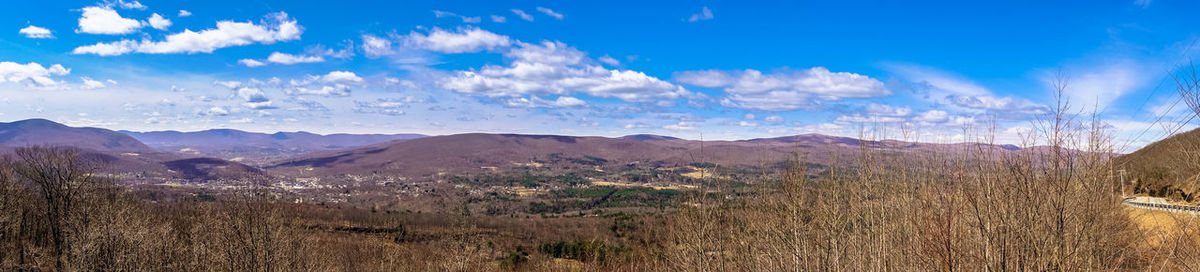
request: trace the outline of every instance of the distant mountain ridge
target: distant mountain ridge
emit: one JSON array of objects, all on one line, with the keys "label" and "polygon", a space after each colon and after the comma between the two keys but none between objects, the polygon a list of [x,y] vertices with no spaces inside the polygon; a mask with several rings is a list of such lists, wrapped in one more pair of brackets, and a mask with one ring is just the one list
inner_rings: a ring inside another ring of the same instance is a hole
[{"label": "distant mountain ridge", "polygon": [[659,135],[641,134],[616,137],[469,133],[439,136],[426,136],[417,134],[367,135],[341,134],[321,135],[305,132],[256,133],[230,129],[216,129],[193,132],[164,131],[154,132],[118,132],[100,128],[74,128],[43,119],[31,119],[0,124],[0,153],[23,145],[67,145],[94,151],[93,155],[119,167],[120,171],[145,171],[182,179],[218,179],[260,174],[322,176],[352,174],[392,174],[415,178],[439,176],[445,174],[465,174],[528,167],[576,167],[617,170],[634,165],[647,164],[669,168],[685,167],[699,163],[727,166],[768,167],[796,158],[819,164],[845,163],[850,156],[837,156],[860,151],[862,147],[886,149],[903,152],[956,152],[989,148],[1002,151],[1019,151],[1013,146],[976,143],[941,144],[906,142],[894,140],[871,141],[847,137],[812,134],[730,141],[697,141]]},{"label": "distant mountain ridge", "polygon": [[446,174],[468,174],[541,165],[535,167],[564,168],[574,164],[594,162],[598,166],[621,167],[627,165],[648,163],[668,167],[679,167],[701,162],[727,166],[772,166],[801,156],[805,161],[822,164],[843,163],[854,156],[840,157],[836,154],[854,154],[864,146],[902,151],[967,151],[976,148],[991,148],[1001,151],[1017,151],[1008,146],[973,143],[947,144],[935,144],[893,141],[869,141],[852,138],[813,134],[732,141],[696,141],[656,135],[632,135],[615,138],[587,136],[501,134],[468,133],[389,142],[349,149],[304,154],[267,164],[266,169],[278,173],[307,173],[311,175],[372,174],[402,175],[412,178],[430,177]]},{"label": "distant mountain ridge", "polygon": [[255,159],[294,155],[311,152],[342,149],[398,140],[405,140],[426,137],[420,134],[335,134],[323,135],[306,132],[289,132],[265,133],[249,132],[232,129],[211,129],[202,131],[189,132],[169,131],[136,132],[130,131],[119,131],[152,147],[164,151],[207,155],[230,159],[239,158]]},{"label": "distant mountain ridge", "polygon": [[71,127],[44,119],[29,119],[7,123],[0,122],[0,145],[16,147],[35,145],[46,145],[71,146],[103,152],[120,152],[141,153],[152,152],[156,150],[132,137],[106,129],[85,127]]}]

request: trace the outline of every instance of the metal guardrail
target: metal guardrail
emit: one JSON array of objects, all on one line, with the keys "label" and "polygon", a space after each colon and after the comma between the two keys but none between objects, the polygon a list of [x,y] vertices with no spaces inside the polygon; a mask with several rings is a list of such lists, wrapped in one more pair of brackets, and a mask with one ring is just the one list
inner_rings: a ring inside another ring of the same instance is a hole
[{"label": "metal guardrail", "polygon": [[1147,203],[1134,201],[1134,198],[1127,198],[1122,201],[1123,204],[1138,208],[1156,210],[1179,213],[1200,214],[1200,207],[1158,203]]}]

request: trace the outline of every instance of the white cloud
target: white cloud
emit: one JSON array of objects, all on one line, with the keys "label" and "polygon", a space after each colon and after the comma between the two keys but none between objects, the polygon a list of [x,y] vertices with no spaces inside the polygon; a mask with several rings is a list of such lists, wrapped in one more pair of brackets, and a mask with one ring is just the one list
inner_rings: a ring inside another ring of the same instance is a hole
[{"label": "white cloud", "polygon": [[432,13],[438,18],[453,17],[458,16],[454,13],[445,11],[437,10],[432,10]]},{"label": "white cloud", "polygon": [[285,88],[287,93],[293,95],[312,95],[342,97],[349,96],[352,88],[348,85],[361,85],[365,80],[352,72],[344,71],[333,71],[324,75],[310,75],[303,79],[299,80],[291,80]]},{"label": "white cloud", "polygon": [[307,95],[330,96],[349,96],[351,91],[349,86],[342,84],[336,84],[332,85],[320,86],[315,88],[311,87],[297,87],[289,89],[289,93],[295,95]]},{"label": "white cloud", "polygon": [[264,66],[267,64],[266,63],[253,59],[242,59],[237,62],[247,67],[257,67]]},{"label": "white cloud", "polygon": [[780,123],[784,122],[784,118],[780,116],[776,115],[772,115],[765,118],[764,117],[764,121],[771,123]]},{"label": "white cloud", "polygon": [[372,35],[367,34],[362,36],[363,43],[362,48],[367,57],[372,58],[376,58],[382,56],[390,55],[394,53],[390,40]]},{"label": "white cloud", "polygon": [[268,62],[287,65],[295,64],[300,63],[313,63],[322,62],[326,59],[320,56],[302,55],[295,55],[277,52],[273,52],[267,59]]},{"label": "white cloud", "polygon": [[38,63],[32,62],[25,64],[21,64],[13,62],[0,62],[0,82],[24,83],[31,86],[39,86],[41,87],[58,85],[62,83],[51,78],[51,76],[60,76],[69,74],[70,70],[65,68],[59,64],[55,64],[47,68]]},{"label": "white cloud", "polygon": [[669,125],[663,126],[664,129],[672,130],[677,131],[686,131],[693,130],[696,128],[695,127],[692,123],[688,122],[678,122],[680,123]]},{"label": "white cloud", "polygon": [[250,109],[260,110],[267,109],[273,109],[275,108],[270,100],[263,91],[257,88],[245,87],[236,90],[236,95],[244,100],[243,106]]},{"label": "white cloud", "polygon": [[267,15],[261,25],[251,22],[217,21],[217,28],[204,30],[197,32],[189,30],[169,35],[162,41],[141,40],[143,41],[124,40],[79,47],[74,50],[73,54],[94,54],[104,56],[120,55],[133,52],[151,54],[194,53],[211,53],[217,49],[235,46],[242,46],[256,43],[265,44],[299,39],[303,29],[294,20],[288,17],[286,13],[280,12]]},{"label": "white cloud", "polygon": [[83,82],[82,87],[84,89],[88,89],[88,90],[104,88],[106,87],[104,83],[100,81],[94,80],[88,77],[81,77],[81,81]]},{"label": "white cloud", "polygon": [[947,97],[953,105],[963,108],[969,111],[984,113],[994,113],[1003,118],[1010,119],[1020,119],[1016,117],[1040,114],[1048,112],[1049,108],[1046,106],[1034,103],[1026,99],[1013,97],[999,97],[987,95],[981,96],[955,95],[951,95]]},{"label": "white cloud", "polygon": [[531,15],[519,9],[511,9],[512,12],[520,18],[524,20],[532,22],[533,20],[534,22],[534,17]]},{"label": "white cloud", "polygon": [[54,38],[52,32],[48,29],[36,26],[30,25],[20,29],[18,33],[30,38],[41,39]]},{"label": "white cloud", "polygon": [[507,20],[507,18],[503,16],[495,15],[491,15],[490,17],[492,21],[492,22],[499,23],[505,23]]},{"label": "white cloud", "polygon": [[446,31],[439,28],[435,28],[427,35],[415,32],[407,36],[406,42],[411,46],[423,49],[445,53],[460,53],[477,52],[485,50],[491,50],[508,46],[513,42],[506,36],[497,34],[477,28],[464,28],[454,32]]},{"label": "white cloud", "polygon": [[936,110],[928,110],[930,111],[923,112],[919,114],[912,119],[914,121],[931,124],[943,123],[949,120],[949,115],[946,111]]},{"label": "white cloud", "polygon": [[217,80],[212,82],[215,85],[223,86],[230,89],[235,89],[241,86],[243,86],[243,83],[238,81],[223,81]]},{"label": "white cloud", "polygon": [[869,114],[875,116],[902,117],[906,117],[912,114],[912,109],[906,106],[900,107],[880,104],[872,103],[865,108],[865,111]]},{"label": "white cloud", "polygon": [[401,99],[381,98],[374,101],[355,101],[355,111],[362,113],[372,113],[393,116],[400,116],[405,114],[405,108],[408,108],[410,103],[415,102],[407,99]]},{"label": "white cloud", "polygon": [[112,35],[133,33],[143,26],[138,20],[121,17],[119,13],[110,7],[102,6],[93,6],[91,7],[86,7],[82,9],[82,15],[78,20],[78,32],[92,34],[105,34]]},{"label": "white cloud", "polygon": [[160,30],[166,30],[173,23],[169,20],[156,13],[153,13],[151,17],[146,22],[153,28]]},{"label": "white cloud", "polygon": [[461,19],[465,23],[478,23],[482,21],[482,18],[477,16],[475,17],[462,16],[452,12],[437,10],[433,10],[435,17],[440,18],[453,17]]},{"label": "white cloud", "polygon": [[843,115],[836,118],[835,123],[841,124],[864,123],[891,123],[902,122],[906,120],[904,118],[884,116],[866,116],[859,114],[854,114],[852,115]]},{"label": "white cloud", "polygon": [[328,83],[359,83],[363,82],[363,79],[352,72],[344,71],[333,71],[325,75],[319,76],[320,81]]},{"label": "white cloud", "polygon": [[961,77],[926,67],[902,64],[885,64],[885,69],[913,83],[911,87],[916,97],[935,103],[955,106],[957,110],[978,113],[990,113],[1004,119],[1014,120],[1023,118],[1030,115],[1043,113],[1049,108],[1026,99],[1008,96],[1004,97],[994,95],[990,90]]},{"label": "white cloud", "polygon": [[539,6],[540,7],[536,7],[537,10],[547,15],[557,19],[560,20],[564,19],[564,15],[555,11],[551,9]]},{"label": "white cloud", "polygon": [[695,22],[707,20],[710,20],[714,18],[712,11],[706,6],[704,6],[701,11],[700,13],[693,14],[686,20],[689,22]]},{"label": "white cloud", "polygon": [[264,92],[257,88],[244,87],[236,90],[237,95],[243,99],[247,102],[264,102],[269,100],[266,96]]},{"label": "white cloud", "polygon": [[205,112],[209,115],[222,116],[228,115],[229,111],[223,107],[215,106],[210,108]]},{"label": "white cloud", "polygon": [[146,6],[145,6],[138,1],[129,1],[119,0],[115,3],[112,3],[119,7],[125,9],[135,9],[142,10],[146,9]]},{"label": "white cloud", "polygon": [[452,76],[441,79],[438,83],[441,87],[462,93],[475,94],[491,97],[515,97],[546,94],[559,95],[574,93],[581,93],[596,97],[610,97],[632,102],[659,102],[692,95],[681,87],[645,74],[641,72],[626,70],[610,70],[585,57],[584,53],[559,42],[544,42],[540,44],[521,43],[504,55],[511,60],[509,66],[487,65],[477,70],[455,72]]},{"label": "white cloud", "polygon": [[608,64],[614,66],[619,66],[620,62],[617,60],[607,55],[606,55],[596,59],[599,61],[603,63]]},{"label": "white cloud", "polygon": [[192,15],[192,13],[186,10],[179,10],[178,15],[176,16],[181,17],[187,17]]},{"label": "white cloud", "polygon": [[726,106],[740,108],[773,111],[784,111],[804,109],[814,110],[823,101],[832,101],[848,98],[866,98],[883,96],[891,94],[880,81],[863,75],[845,72],[832,72],[823,67],[815,67],[805,70],[767,74],[752,69],[731,73],[715,70],[676,73],[676,80],[686,84],[712,88],[723,87],[727,97],[720,102]]},{"label": "white cloud", "polygon": [[561,96],[554,100],[545,100],[535,96],[531,98],[515,98],[505,101],[505,105],[510,107],[529,108],[555,108],[574,107],[586,105],[586,102],[577,98],[566,96]]}]

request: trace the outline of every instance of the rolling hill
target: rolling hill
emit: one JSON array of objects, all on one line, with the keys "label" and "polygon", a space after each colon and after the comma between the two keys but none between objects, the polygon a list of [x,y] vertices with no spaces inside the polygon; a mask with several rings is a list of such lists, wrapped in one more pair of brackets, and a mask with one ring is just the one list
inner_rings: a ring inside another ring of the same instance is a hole
[{"label": "rolling hill", "polygon": [[7,123],[0,123],[0,145],[15,147],[35,145],[44,145],[71,146],[101,152],[126,153],[149,153],[155,150],[132,137],[106,129],[96,128],[81,128],[71,127],[44,119],[29,119]]},{"label": "rolling hill", "polygon": [[1200,129],[1190,131],[1177,134],[1146,146],[1132,153],[1118,157],[1113,162],[1116,170],[1125,170],[1125,180],[1133,183],[1133,193],[1174,198],[1178,200],[1200,201],[1200,143]]}]

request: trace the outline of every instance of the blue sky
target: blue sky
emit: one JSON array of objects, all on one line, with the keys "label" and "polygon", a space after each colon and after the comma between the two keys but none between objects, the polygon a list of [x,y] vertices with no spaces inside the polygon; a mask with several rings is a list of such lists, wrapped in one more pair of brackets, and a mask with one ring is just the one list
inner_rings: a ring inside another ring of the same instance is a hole
[{"label": "blue sky", "polygon": [[1041,1],[954,1],[913,3],[902,1],[743,2],[699,1],[646,3],[642,1],[424,2],[209,1],[202,3],[151,1],[11,3],[0,14],[0,61],[0,120],[47,118],[73,125],[135,130],[193,130],[231,128],[262,132],[303,130],[321,133],[427,133],[500,132],[616,136],[648,132],[686,138],[737,139],[816,133],[852,136],[861,134],[935,142],[959,142],[993,134],[1002,143],[1018,143],[1035,127],[1030,124],[1053,103],[1050,82],[1059,71],[1069,79],[1067,94],[1076,110],[1096,108],[1121,148],[1136,147],[1161,138],[1177,127],[1153,124],[1158,117],[1178,123],[1188,119],[1181,103],[1173,108],[1175,91],[1169,72],[1196,59],[1194,45],[1200,25],[1190,14],[1200,5],[1191,1],[1091,1],[1048,3]]}]

